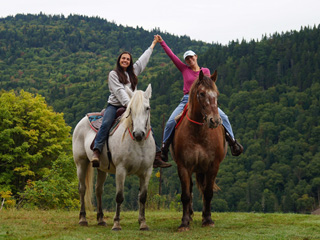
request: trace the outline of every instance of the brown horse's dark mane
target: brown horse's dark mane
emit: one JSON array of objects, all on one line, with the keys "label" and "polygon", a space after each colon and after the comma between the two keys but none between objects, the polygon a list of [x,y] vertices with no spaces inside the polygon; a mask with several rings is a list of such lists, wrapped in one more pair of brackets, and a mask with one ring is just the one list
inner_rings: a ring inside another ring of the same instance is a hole
[{"label": "brown horse's dark mane", "polygon": [[201,84],[202,85],[207,89],[215,91],[219,96],[219,92],[217,87],[214,81],[208,76],[204,75],[202,80],[199,79],[199,77],[194,81],[190,89],[189,94],[189,106],[190,104],[190,100],[192,100],[197,94],[198,88]]}]

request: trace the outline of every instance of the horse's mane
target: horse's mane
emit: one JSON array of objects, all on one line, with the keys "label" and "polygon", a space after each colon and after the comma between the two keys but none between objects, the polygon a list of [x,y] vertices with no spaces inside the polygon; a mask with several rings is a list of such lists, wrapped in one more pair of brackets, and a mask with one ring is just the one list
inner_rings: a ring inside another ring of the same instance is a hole
[{"label": "horse's mane", "polygon": [[195,95],[196,97],[198,88],[201,85],[205,87],[206,89],[210,89],[214,91],[219,95],[219,92],[217,87],[214,81],[208,76],[204,75],[202,80],[199,79],[199,77],[194,81],[190,89],[189,94],[189,107],[191,103],[190,99],[191,101]]}]

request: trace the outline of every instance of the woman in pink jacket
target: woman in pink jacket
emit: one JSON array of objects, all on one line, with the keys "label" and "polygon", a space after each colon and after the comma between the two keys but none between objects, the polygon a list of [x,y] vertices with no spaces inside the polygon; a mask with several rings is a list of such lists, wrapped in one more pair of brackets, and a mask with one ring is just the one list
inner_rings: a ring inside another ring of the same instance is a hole
[{"label": "woman in pink jacket", "polygon": [[[172,113],[166,124],[161,152],[161,157],[163,161],[168,161],[168,150],[173,138],[174,129],[176,124],[175,117],[181,112],[188,101],[189,95],[189,91],[192,84],[198,77],[201,69],[205,75],[210,76],[210,69],[206,68],[199,67],[197,60],[197,55],[193,51],[189,50],[185,52],[183,57],[185,61],[185,64],[177,57],[167,45],[160,35],[156,35],[158,41],[166,53],[178,69],[182,74],[184,83],[183,87],[183,91],[184,95],[181,101],[177,107]],[[240,155],[243,151],[243,147],[234,137],[233,131],[227,115],[219,108],[218,108],[220,116],[223,121],[223,125],[226,131],[226,138],[230,146],[232,155],[236,156]]]}]

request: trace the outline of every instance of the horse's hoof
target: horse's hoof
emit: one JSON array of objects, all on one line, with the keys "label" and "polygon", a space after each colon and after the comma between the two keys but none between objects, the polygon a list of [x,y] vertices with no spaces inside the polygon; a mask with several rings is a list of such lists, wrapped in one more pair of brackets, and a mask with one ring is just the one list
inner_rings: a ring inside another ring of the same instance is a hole
[{"label": "horse's hoof", "polygon": [[189,231],[190,229],[189,225],[182,224],[178,227],[178,231],[181,232]]},{"label": "horse's hoof", "polygon": [[98,223],[99,226],[103,226],[106,227],[107,225],[108,224],[104,221],[102,221]]},{"label": "horse's hoof", "polygon": [[115,231],[119,231],[123,229],[120,227],[113,227],[112,230]]},{"label": "horse's hoof", "polygon": [[121,226],[119,221],[114,221],[114,224],[112,228],[113,231],[118,231],[122,230]]},{"label": "horse's hoof", "polygon": [[188,227],[179,227],[178,230],[178,232],[185,232],[190,230],[190,228]]},{"label": "horse's hoof", "polygon": [[88,226],[88,222],[86,221],[79,221],[79,225],[82,226]]},{"label": "horse's hoof", "polygon": [[141,221],[141,223],[139,220],[140,226],[140,230],[143,231],[149,230],[149,228],[146,223],[145,221]]},{"label": "horse's hoof", "polygon": [[213,223],[211,224],[202,224],[202,227],[215,227],[215,224]]},{"label": "horse's hoof", "polygon": [[214,222],[205,222],[207,223],[202,223],[202,227],[215,227],[215,226]]},{"label": "horse's hoof", "polygon": [[143,231],[148,231],[149,229],[149,227],[145,224],[141,224],[140,226],[140,230]]}]

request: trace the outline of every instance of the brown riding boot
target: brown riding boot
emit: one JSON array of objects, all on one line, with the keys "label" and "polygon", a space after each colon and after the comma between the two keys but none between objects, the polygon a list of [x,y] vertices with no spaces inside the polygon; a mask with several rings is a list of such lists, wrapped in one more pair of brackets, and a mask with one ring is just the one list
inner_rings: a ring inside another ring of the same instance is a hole
[{"label": "brown riding boot", "polygon": [[157,167],[166,168],[173,166],[171,164],[166,162],[161,159],[161,153],[159,150],[157,153],[156,151],[155,160],[154,158],[153,168],[159,168]]},{"label": "brown riding boot", "polygon": [[243,151],[243,147],[240,143],[239,144],[235,138],[234,140],[226,130],[226,139],[230,147],[232,155],[235,156],[239,156]]},{"label": "brown riding boot", "polygon": [[100,165],[100,158],[99,160],[100,156],[100,151],[98,149],[94,149],[93,152],[93,156],[91,161],[92,163],[92,167],[98,168]]},{"label": "brown riding boot", "polygon": [[168,162],[168,156],[169,148],[171,144],[173,141],[174,137],[174,133],[175,131],[173,130],[170,135],[168,139],[164,142],[163,143],[161,149],[161,158],[164,162]]},{"label": "brown riding boot", "polygon": [[168,157],[169,147],[172,141],[172,136],[170,136],[170,137],[167,141],[162,144],[161,151],[161,158],[164,162],[168,162]]}]

